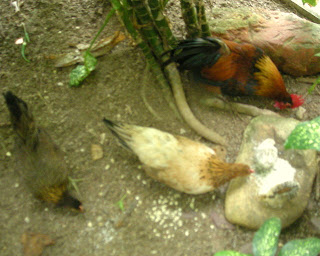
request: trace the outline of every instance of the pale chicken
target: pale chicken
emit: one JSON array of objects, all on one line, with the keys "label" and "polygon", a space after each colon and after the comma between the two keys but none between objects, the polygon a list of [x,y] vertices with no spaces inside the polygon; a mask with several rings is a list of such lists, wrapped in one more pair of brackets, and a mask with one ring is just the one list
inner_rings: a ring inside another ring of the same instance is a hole
[{"label": "pale chicken", "polygon": [[191,194],[201,194],[211,191],[236,177],[249,175],[253,172],[248,165],[240,163],[227,163],[220,159],[218,157],[214,150],[205,145],[182,136],[178,136],[152,128],[126,124],[115,123],[109,120],[104,119],[105,124],[120,141],[123,146],[136,154],[143,165],[147,175],[179,191]]}]

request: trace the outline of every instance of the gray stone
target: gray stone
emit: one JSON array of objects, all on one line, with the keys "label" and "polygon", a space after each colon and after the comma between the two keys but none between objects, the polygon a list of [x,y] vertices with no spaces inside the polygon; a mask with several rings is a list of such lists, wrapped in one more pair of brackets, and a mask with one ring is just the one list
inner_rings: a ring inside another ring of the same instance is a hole
[{"label": "gray stone", "polygon": [[247,227],[253,229],[257,229],[262,225],[264,221],[271,217],[279,217],[282,222],[282,227],[287,227],[300,217],[307,205],[310,195],[314,178],[317,171],[317,164],[316,151],[312,150],[284,150],[283,144],[290,133],[299,122],[295,119],[271,116],[260,116],[253,119],[245,130],[243,141],[236,162],[246,163],[254,169],[255,173],[247,177],[233,179],[230,183],[227,192],[225,204],[225,210],[226,218],[232,223]]}]

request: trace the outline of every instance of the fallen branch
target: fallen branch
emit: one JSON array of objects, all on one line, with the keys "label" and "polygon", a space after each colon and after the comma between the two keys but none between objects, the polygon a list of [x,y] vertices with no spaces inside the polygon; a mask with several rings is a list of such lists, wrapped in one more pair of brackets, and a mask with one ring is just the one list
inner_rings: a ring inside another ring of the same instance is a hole
[{"label": "fallen branch", "polygon": [[280,116],[280,115],[270,110],[257,108],[257,107],[244,104],[231,102],[227,103],[220,99],[216,98],[209,98],[202,100],[202,104],[207,105],[205,106],[213,107],[224,110],[236,110],[237,112],[252,116],[267,115]]}]

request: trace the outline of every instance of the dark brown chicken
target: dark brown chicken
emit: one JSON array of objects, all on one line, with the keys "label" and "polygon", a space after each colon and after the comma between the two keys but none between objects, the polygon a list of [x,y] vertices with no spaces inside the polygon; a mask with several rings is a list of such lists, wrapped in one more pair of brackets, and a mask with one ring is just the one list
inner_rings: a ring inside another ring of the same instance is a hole
[{"label": "dark brown chicken", "polygon": [[41,200],[56,204],[57,206],[70,207],[79,211],[83,211],[83,207],[80,201],[70,195],[67,188],[69,180],[68,177],[69,172],[65,162],[63,153],[52,140],[45,130],[37,126],[33,117],[26,103],[9,91],[4,94],[5,101],[9,110],[11,121],[13,128],[17,135],[17,148],[16,157],[19,168],[23,168],[20,172],[23,176],[26,183],[34,195]]},{"label": "dark brown chicken", "polygon": [[196,80],[208,85],[208,89],[218,93],[234,96],[254,95],[269,98],[275,100],[275,107],[281,109],[289,107],[294,108],[298,107],[303,104],[303,99],[298,95],[288,93],[281,75],[277,68],[270,58],[259,48],[251,44],[241,44],[223,39],[209,38],[201,38],[189,39],[181,41],[176,48],[170,51],[170,59],[162,64],[165,66],[172,62],[179,63],[179,70],[188,70],[192,72]]}]

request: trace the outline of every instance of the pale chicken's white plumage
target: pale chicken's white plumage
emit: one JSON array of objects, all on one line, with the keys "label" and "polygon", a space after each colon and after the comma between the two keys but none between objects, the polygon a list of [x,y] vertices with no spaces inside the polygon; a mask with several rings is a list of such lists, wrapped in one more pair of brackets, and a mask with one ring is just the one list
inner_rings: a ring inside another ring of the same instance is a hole
[{"label": "pale chicken's white plumage", "polygon": [[[212,172],[209,167],[211,159],[217,159],[216,153],[210,148],[205,145],[181,136],[175,136],[169,133],[152,128],[125,124],[117,124],[104,118],[104,120],[107,126],[123,145],[134,152],[142,163],[147,174],[153,178],[168,185],[176,190],[191,194],[199,194],[211,191],[215,188],[212,178]],[[220,159],[219,162],[223,163]],[[231,165],[226,163],[226,165]]]}]

